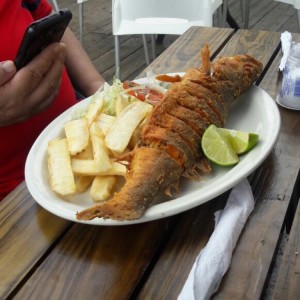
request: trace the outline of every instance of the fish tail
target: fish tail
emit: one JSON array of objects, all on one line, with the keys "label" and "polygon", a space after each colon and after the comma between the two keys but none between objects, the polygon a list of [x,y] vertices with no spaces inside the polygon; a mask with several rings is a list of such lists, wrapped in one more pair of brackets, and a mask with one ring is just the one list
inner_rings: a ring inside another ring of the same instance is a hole
[{"label": "fish tail", "polygon": [[182,172],[182,169],[176,160],[171,157],[163,151],[159,149],[144,147],[134,149],[133,156],[128,173],[125,184],[119,192],[115,194],[113,198],[103,203],[84,210],[77,213],[76,217],[79,220],[90,220],[98,217],[106,219],[108,218],[116,220],[133,220],[141,217],[159,191],[166,188],[177,180],[178,180]]}]

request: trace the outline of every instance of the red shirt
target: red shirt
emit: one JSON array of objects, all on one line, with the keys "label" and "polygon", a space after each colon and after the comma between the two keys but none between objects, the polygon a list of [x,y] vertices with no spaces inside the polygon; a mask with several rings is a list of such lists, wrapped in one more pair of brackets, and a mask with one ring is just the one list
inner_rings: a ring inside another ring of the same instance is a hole
[{"label": "red shirt", "polygon": [[[65,69],[62,76],[62,82],[59,93],[52,105],[46,112],[39,114],[27,121],[10,126],[0,128],[0,200],[17,186],[24,178],[24,167],[27,155],[34,141],[45,127],[56,117],[68,108],[76,103],[76,96],[72,85]],[[1,39],[0,56],[0,61],[10,60],[14,60],[19,46],[26,28],[33,21],[41,18],[49,14],[52,10],[51,6],[44,0],[1,0],[0,9],[0,35]]]}]

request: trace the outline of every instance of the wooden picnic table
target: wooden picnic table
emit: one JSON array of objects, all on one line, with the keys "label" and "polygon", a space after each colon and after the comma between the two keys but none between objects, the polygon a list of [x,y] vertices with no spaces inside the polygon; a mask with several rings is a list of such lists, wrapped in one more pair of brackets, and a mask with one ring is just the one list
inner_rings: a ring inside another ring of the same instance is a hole
[{"label": "wooden picnic table", "polygon": [[[145,223],[125,226],[94,226],[71,222],[50,213],[36,203],[23,182],[0,203],[0,299],[172,299],[176,299],[182,288],[197,255],[207,242],[214,228],[214,212],[224,207],[228,193],[222,195],[197,207],[173,216]],[[264,297],[265,289],[271,284],[270,279],[282,234],[286,230],[290,237],[281,264],[277,264],[278,274],[274,279],[272,291],[275,299],[295,299],[300,297],[299,286],[299,210],[297,206],[299,198],[300,140],[300,112],[279,107],[281,118],[281,127],[278,139],[269,156],[251,175],[251,182],[256,203],[254,210],[247,222],[236,247],[229,270],[224,277],[214,299],[259,299]],[[198,67],[200,63],[199,50],[208,42],[213,59],[220,55],[232,55],[240,53],[249,53],[264,63],[264,71],[256,84],[275,98],[281,88],[281,78],[278,68],[281,57],[279,32],[193,27],[180,37],[150,65],[154,73],[182,72],[191,67]],[[300,41],[300,34],[293,34],[294,41]]]}]

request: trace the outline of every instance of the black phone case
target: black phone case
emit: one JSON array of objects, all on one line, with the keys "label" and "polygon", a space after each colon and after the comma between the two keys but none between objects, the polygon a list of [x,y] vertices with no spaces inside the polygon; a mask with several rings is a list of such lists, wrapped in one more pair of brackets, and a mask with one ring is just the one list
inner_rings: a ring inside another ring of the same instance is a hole
[{"label": "black phone case", "polygon": [[59,42],[61,39],[72,17],[72,13],[67,9],[64,9],[51,15],[34,22],[28,27],[25,33],[16,57],[15,62],[16,67],[18,70],[24,66],[29,62],[47,46],[54,42]]}]

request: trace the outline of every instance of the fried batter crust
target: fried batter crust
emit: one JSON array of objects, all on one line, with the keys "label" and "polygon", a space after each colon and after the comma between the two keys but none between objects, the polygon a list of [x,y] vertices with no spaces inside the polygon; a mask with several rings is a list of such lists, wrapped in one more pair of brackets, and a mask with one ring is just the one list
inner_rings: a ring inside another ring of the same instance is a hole
[{"label": "fried batter crust", "polygon": [[[180,82],[175,82],[165,95],[162,101],[154,108],[147,124],[142,132],[140,141],[132,153],[132,160],[129,166],[129,171],[124,187],[111,200],[78,213],[76,217],[80,220],[90,220],[96,217],[109,218],[120,220],[130,220],[140,218],[156,196],[159,190],[167,188],[178,181],[181,176],[198,179],[201,172],[209,172],[212,168],[199,150],[200,139],[205,130],[211,123],[219,127],[223,126],[230,106],[240,94],[244,92],[257,80],[262,69],[262,64],[249,55],[239,55],[231,57],[222,57],[210,65],[208,46],[202,50],[202,69],[189,69]],[[211,65],[213,70],[211,75]]]}]

